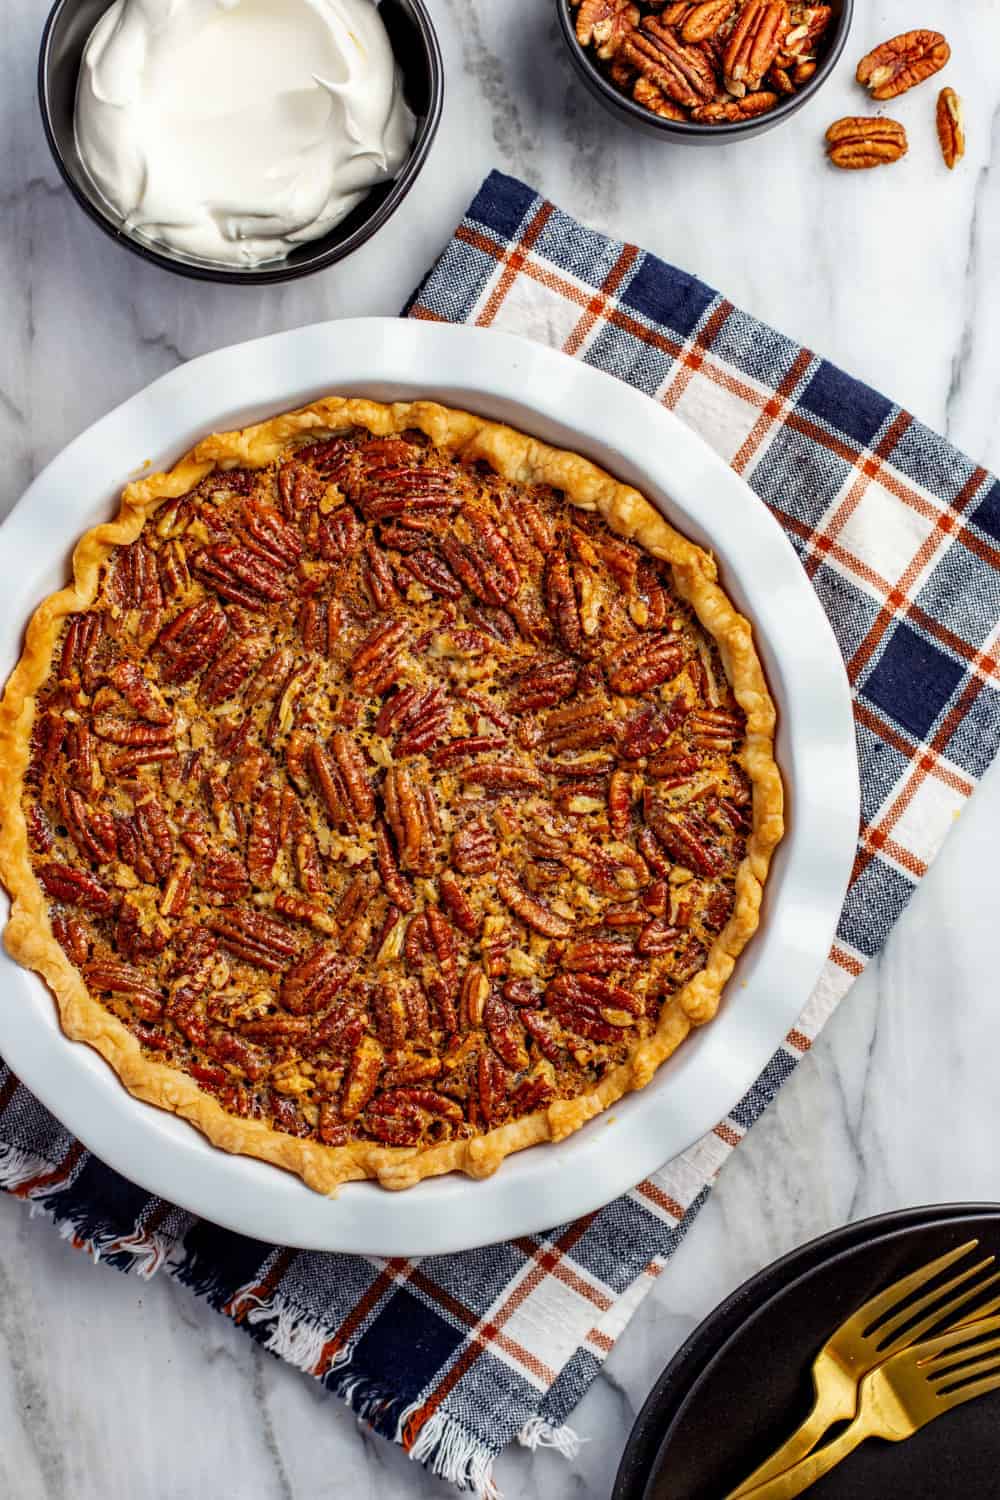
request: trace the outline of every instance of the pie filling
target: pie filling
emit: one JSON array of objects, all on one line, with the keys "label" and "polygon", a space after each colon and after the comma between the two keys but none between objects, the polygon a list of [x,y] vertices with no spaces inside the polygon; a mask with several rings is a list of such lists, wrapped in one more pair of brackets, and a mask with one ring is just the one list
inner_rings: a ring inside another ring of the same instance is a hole
[{"label": "pie filling", "polygon": [[384,439],[357,428],[345,435],[290,443],[266,468],[218,468],[185,496],[160,505],[136,540],[104,561],[93,607],[66,618],[37,704],[22,797],[34,873],[48,901],[52,932],[96,999],[128,1028],[148,1056],[188,1075],[227,1112],[315,1142],[416,1147],[479,1135],[559,1101],[589,1094],[655,1030],[664,1003],[700,970],[734,909],[734,885],[752,823],[752,786],[740,763],[746,728],[713,641],[672,587],[670,569],[547,486],[511,483],[484,462],[467,463],[415,431]]}]

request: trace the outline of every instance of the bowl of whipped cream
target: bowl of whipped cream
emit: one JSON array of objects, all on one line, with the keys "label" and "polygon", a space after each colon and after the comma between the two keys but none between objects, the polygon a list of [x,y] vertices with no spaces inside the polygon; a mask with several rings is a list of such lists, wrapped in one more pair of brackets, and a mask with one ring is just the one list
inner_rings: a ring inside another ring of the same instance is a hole
[{"label": "bowl of whipped cream", "polygon": [[127,249],[167,269],[201,279],[254,283],[289,280],[333,264],[355,250],[383,226],[415,182],[431,146],[443,104],[443,70],[437,36],[421,0],[57,0],[44,29],[39,62],[39,95],[44,128],[57,165],[70,190],[90,217]]}]

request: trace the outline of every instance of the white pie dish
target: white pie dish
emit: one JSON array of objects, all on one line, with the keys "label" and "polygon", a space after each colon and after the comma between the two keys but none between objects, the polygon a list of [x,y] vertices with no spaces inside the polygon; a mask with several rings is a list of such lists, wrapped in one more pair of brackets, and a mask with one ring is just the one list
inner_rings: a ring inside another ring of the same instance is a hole
[{"label": "white pie dish", "polygon": [[165,468],[206,431],[231,429],[332,392],[388,399],[423,396],[466,407],[587,455],[648,495],[681,530],[717,553],[724,586],[752,621],[780,716],[778,755],[788,792],[788,830],[768,882],[762,926],[732,976],[717,1020],[688,1040],[649,1085],[566,1141],[521,1152],[483,1183],[456,1176],[426,1181],[407,1193],[391,1194],[371,1183],[349,1184],[335,1200],[322,1198],[277,1168],[219,1151],[181,1120],[133,1099],[95,1052],[62,1037],[53,1001],[40,981],[5,957],[6,1000],[0,1010],[0,1052],[24,1082],[97,1156],[150,1191],[247,1235],[308,1248],[408,1255],[452,1251],[545,1228],[598,1207],[686,1148],[725,1116],[757,1076],[794,1023],[828,953],[852,861],[858,820],[858,786],[850,697],[842,662],[825,616],[786,538],[760,501],[699,438],[648,398],[595,369],[509,335],[410,321],[366,319],[318,325],[206,355],[156,382],[79,437],[38,477],[1,531],[8,576],[8,606],[0,632],[0,662],[5,676],[20,651],[22,625],[39,599],[65,581],[70,547],[82,531],[110,513],[121,485],[144,463]]}]

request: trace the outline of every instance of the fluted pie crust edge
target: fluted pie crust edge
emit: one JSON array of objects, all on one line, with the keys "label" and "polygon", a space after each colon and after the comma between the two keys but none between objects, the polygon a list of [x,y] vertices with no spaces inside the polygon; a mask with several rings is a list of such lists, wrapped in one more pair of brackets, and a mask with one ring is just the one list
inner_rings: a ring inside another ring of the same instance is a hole
[{"label": "fluted pie crust edge", "polygon": [[[714,558],[679,534],[642,495],[574,452],[556,449],[511,428],[427,401],[387,404],[331,396],[243,430],[205,437],[170,469],[127,485],[117,517],[84,533],[73,552],[73,582],[41,603],[28,625],[25,648],[0,701],[0,873],[13,901],[4,944],[15,960],[43,977],[56,998],[65,1035],[91,1045],[111,1065],[131,1095],[188,1119],[218,1148],[282,1166],[322,1193],[332,1193],[345,1181],[375,1177],[386,1188],[400,1189],[457,1169],[479,1179],[493,1173],[508,1154],[538,1143],[564,1139],[628,1092],[644,1087],[691,1030],[713,1018],[736,959],[756,930],[770,858],[783,833],[783,784],[774,757],[775,710],[753,642],[751,627],[719,586]],[[746,715],[745,745],[739,759],[752,784],[752,828],[736,878],[734,911],[712,945],[704,967],[663,1006],[657,1029],[589,1093],[553,1104],[480,1135],[423,1147],[388,1147],[361,1140],[333,1147],[280,1132],[267,1123],[230,1115],[187,1074],[147,1056],[129,1030],[93,996],[52,933],[45,896],[32,868],[20,793],[29,758],[36,695],[50,671],[54,648],[65,616],[91,607],[97,595],[100,567],[116,547],[133,542],[161,504],[187,493],[217,467],[264,467],[296,436],[323,438],[356,426],[383,437],[415,429],[466,461],[483,460],[509,482],[555,486],[575,506],[599,513],[611,530],[671,565],[674,587],[716,642],[737,701]]]}]

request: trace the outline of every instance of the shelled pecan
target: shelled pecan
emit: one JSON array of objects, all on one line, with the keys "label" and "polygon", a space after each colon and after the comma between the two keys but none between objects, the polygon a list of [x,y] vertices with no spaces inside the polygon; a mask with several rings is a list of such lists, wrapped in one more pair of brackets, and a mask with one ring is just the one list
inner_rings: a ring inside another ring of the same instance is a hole
[{"label": "shelled pecan", "polygon": [[883,118],[846,117],[833,123],[827,130],[826,137],[829,160],[838,168],[850,170],[867,169],[899,161],[908,151],[908,141],[905,129],[899,122]]},{"label": "shelled pecan", "polygon": [[953,169],[959,160],[964,156],[966,145],[962,101],[952,88],[948,87],[941,90],[937,103],[936,116],[937,133],[944,161],[948,169]]},{"label": "shelled pecan", "polygon": [[943,35],[936,31],[917,29],[894,37],[869,52],[858,64],[856,75],[858,83],[868,88],[873,99],[882,102],[895,98],[941,70],[951,57],[950,47]]}]

